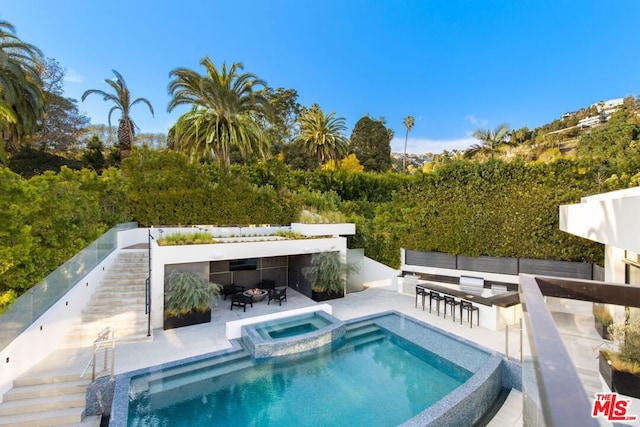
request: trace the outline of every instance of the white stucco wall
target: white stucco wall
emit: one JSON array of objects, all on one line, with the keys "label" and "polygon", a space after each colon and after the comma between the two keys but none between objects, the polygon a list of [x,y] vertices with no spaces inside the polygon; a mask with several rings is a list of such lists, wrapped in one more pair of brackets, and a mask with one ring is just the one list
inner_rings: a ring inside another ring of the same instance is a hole
[{"label": "white stucco wall", "polygon": [[606,245],[605,248],[605,281],[615,283],[625,283],[625,265],[622,261],[625,256],[625,250],[611,245]]},{"label": "white stucco wall", "polygon": [[585,197],[577,204],[560,206],[560,229],[567,232],[605,245],[605,281],[619,283],[625,283],[625,265],[622,261],[625,256],[625,250],[638,253],[640,249],[640,223],[637,216],[640,211],[640,186],[627,189]]},{"label": "white stucco wall", "polygon": [[158,246],[156,242],[152,241],[151,263],[152,267],[151,281],[152,291],[152,328],[163,328],[164,294],[164,272],[166,264],[190,263],[253,258],[308,254],[329,251],[340,251],[342,259],[346,261],[346,238],[342,237],[293,240],[256,241],[199,245],[169,246]]},{"label": "white stucco wall", "polygon": [[363,264],[361,268],[363,282],[365,287],[382,287],[391,286],[397,289],[398,283],[398,277],[399,271],[385,265],[367,257],[364,257]]},{"label": "white stucco wall", "polygon": [[560,229],[569,233],[594,241],[619,248],[640,253],[640,224],[638,220],[638,212],[640,212],[640,187],[583,198],[581,203],[560,206]]},{"label": "white stucco wall", "polygon": [[76,286],[66,293],[63,297],[41,316],[28,328],[0,352],[0,397],[11,388],[13,380],[18,377],[58,349],[73,326],[75,317],[78,317],[90,298],[101,282],[105,274],[117,256],[117,250],[112,253],[93,270],[86,275]]}]

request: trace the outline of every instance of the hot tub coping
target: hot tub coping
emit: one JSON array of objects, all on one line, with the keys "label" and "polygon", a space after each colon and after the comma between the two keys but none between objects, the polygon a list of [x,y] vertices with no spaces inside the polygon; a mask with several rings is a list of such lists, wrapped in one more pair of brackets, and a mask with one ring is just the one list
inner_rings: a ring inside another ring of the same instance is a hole
[{"label": "hot tub coping", "polygon": [[323,311],[332,316],[332,306],[328,304],[321,304],[314,306],[288,310],[270,314],[226,322],[226,338],[229,340],[240,339],[242,335],[242,327],[248,325],[286,318],[302,314],[307,314],[319,311]]}]

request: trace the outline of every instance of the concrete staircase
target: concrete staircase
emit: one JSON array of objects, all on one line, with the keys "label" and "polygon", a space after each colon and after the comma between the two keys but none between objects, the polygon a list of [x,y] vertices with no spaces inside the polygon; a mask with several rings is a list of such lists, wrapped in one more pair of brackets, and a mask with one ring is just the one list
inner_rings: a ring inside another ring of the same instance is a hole
[{"label": "concrete staircase", "polygon": [[32,378],[27,377],[16,379],[11,390],[4,394],[3,401],[0,405],[0,426],[31,426],[80,425],[99,425],[99,419],[89,419],[83,422],[85,408],[86,390],[89,380],[79,380],[78,375]]},{"label": "concrete staircase", "polygon": [[145,281],[148,276],[148,252],[144,250],[128,250],[120,252],[99,286],[75,323],[74,327],[67,336],[65,347],[70,348],[86,346],[91,346],[99,333],[107,327],[111,328],[119,342],[133,342],[151,340],[147,335],[147,318],[144,313],[145,307]]},{"label": "concrete staircase", "polygon": [[[148,252],[144,250],[123,250],[119,254],[80,316],[74,323],[76,325],[67,336],[63,347],[19,378],[13,381],[13,388],[4,394],[0,408],[0,426],[54,426],[58,425],[87,427],[100,425],[100,417],[84,417],[86,402],[86,390],[91,380],[80,378],[82,370],[91,357],[91,347],[100,332],[108,327],[114,331],[119,342],[150,340],[147,336],[147,318],[144,313],[145,295],[145,281],[148,275]],[[61,359],[69,359],[79,357],[71,372],[56,370]]]}]

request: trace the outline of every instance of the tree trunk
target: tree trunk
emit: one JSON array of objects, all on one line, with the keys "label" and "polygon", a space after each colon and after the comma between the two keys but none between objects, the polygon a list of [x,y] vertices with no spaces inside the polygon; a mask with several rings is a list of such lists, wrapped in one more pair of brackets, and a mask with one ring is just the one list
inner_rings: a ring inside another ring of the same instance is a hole
[{"label": "tree trunk", "polygon": [[119,122],[118,133],[118,142],[121,159],[127,158],[130,154],[132,146],[134,133],[133,124],[131,120],[127,117],[123,117]]}]

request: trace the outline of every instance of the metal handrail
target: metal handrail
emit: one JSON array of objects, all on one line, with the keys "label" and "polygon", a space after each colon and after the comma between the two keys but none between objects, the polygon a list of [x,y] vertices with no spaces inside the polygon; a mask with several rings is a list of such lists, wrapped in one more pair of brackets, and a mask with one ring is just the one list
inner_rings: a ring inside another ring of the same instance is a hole
[{"label": "metal handrail", "polygon": [[[94,382],[96,378],[96,361],[98,352],[102,351],[104,355],[103,364],[103,369],[100,373],[109,372],[110,379],[114,378],[115,355],[115,342],[116,344],[115,333],[108,327],[98,334],[98,338],[93,343],[93,347],[92,356],[82,373],[80,377],[84,378],[90,366],[92,366],[92,376],[91,381]],[[109,350],[111,350],[111,363],[110,370],[107,372],[107,367],[109,356]]]}]

